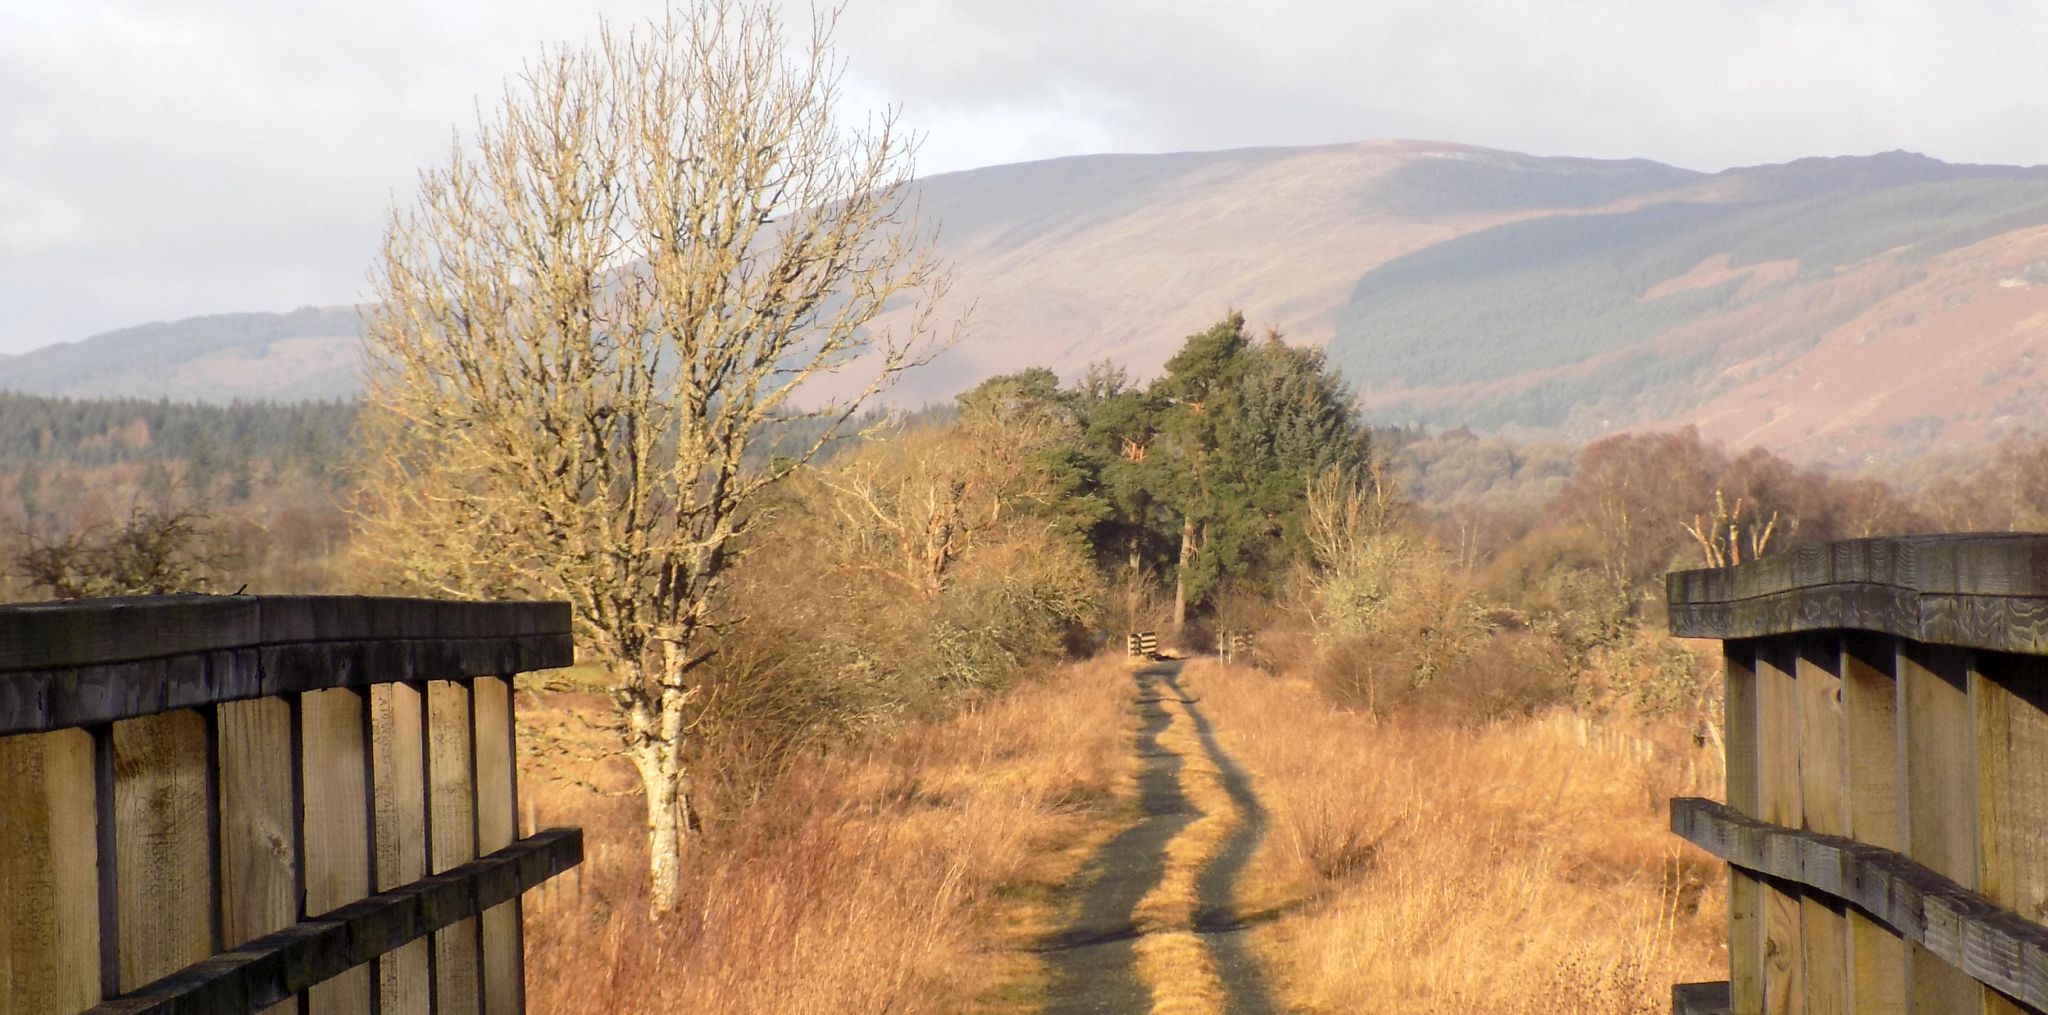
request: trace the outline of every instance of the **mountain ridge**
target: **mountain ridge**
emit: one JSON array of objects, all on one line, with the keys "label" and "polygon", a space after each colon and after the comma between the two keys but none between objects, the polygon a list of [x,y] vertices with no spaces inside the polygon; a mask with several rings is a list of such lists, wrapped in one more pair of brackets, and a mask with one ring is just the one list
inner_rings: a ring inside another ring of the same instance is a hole
[{"label": "mountain ridge", "polygon": [[[1798,458],[1844,460],[1988,438],[2048,403],[2031,365],[2048,347],[2048,167],[1956,165],[1904,150],[1702,172],[1647,160],[1539,156],[1448,142],[1379,140],[1320,146],[1148,154],[1080,155],[935,175],[917,180],[910,195],[954,268],[954,313],[974,305],[967,338],[894,392],[898,403],[943,399],[993,374],[1046,365],[1071,378],[1095,360],[1112,359],[1140,377],[1155,372],[1185,337],[1235,307],[1294,341],[1325,347],[1375,418],[1583,439],[1626,428],[1694,424],[1716,439],[1763,444]],[[351,391],[356,307],[333,307],[151,324],[0,360],[0,389],[223,399],[333,397]],[[1861,391],[1836,390],[1826,376],[1857,377]]]}]

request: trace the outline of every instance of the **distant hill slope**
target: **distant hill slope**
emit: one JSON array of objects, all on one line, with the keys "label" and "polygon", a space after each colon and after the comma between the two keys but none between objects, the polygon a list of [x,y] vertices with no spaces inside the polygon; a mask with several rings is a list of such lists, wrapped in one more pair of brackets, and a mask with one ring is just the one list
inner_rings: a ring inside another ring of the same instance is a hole
[{"label": "distant hill slope", "polygon": [[[1697,423],[1711,436],[1813,458],[1844,458],[1982,438],[1999,428],[2042,418],[2048,386],[2033,375],[2048,335],[2048,169],[1951,165],[1908,153],[1813,159],[1706,174],[1648,162],[1539,157],[1445,143],[1384,141],[1321,147],[1149,155],[1094,155],[944,174],[917,182],[915,199],[955,268],[953,311],[974,307],[966,337],[893,396],[906,404],[947,397],[990,375],[1045,364],[1073,376],[1095,359],[1115,359],[1141,377],[1157,369],[1188,335],[1234,306],[1297,341],[1327,346],[1376,418],[1585,437],[1634,426]],[[339,395],[353,387],[355,310],[334,308],[279,315],[232,315],[136,328],[0,361],[0,388],[53,393],[295,398]]]},{"label": "distant hill slope", "polygon": [[0,391],[87,397],[140,397],[219,402],[265,399],[285,401],[346,398],[359,389],[358,309],[346,307],[303,308],[287,313],[232,313],[141,325],[11,356],[0,355]]}]

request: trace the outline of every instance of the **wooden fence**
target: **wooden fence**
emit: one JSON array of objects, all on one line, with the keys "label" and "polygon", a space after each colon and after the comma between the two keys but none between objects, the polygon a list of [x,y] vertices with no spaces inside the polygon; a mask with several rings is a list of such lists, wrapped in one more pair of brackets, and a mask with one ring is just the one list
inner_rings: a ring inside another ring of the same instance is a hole
[{"label": "wooden fence", "polygon": [[1685,797],[1672,802],[1672,829],[1730,864],[1729,983],[1677,987],[1673,1004],[1679,1011],[1997,1013],[2048,1010],[2048,538],[2046,535],[1957,535],[1844,541],[1728,568],[1672,574],[1667,582],[1671,630],[1679,636],[1723,639],[1726,662],[1727,803]]},{"label": "wooden fence", "polygon": [[1135,632],[1127,636],[1127,656],[1133,658],[1159,659],[1157,635],[1152,631]]},{"label": "wooden fence", "polygon": [[194,596],[115,600],[0,608],[0,1014],[98,1012],[519,1012],[523,1007],[520,893],[581,862],[581,831],[559,828],[516,840],[517,793],[511,677],[571,662],[567,607],[543,603],[460,603],[394,599]]}]

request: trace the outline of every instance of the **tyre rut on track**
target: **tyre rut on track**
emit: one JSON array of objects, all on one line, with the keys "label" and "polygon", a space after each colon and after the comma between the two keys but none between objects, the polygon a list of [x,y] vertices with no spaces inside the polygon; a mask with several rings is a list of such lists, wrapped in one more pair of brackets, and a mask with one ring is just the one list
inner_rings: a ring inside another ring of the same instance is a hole
[{"label": "tyre rut on track", "polygon": [[1139,973],[1137,945],[1142,933],[1133,916],[1139,902],[1167,876],[1168,845],[1201,815],[1182,792],[1180,776],[1187,759],[1162,744],[1159,737],[1173,722],[1173,708],[1184,709],[1237,814],[1235,823],[1217,851],[1195,876],[1197,899],[1191,927],[1212,959],[1226,998],[1223,1010],[1234,1015],[1262,1015],[1275,1009],[1234,900],[1235,890],[1265,830],[1266,816],[1246,774],[1217,744],[1209,719],[1179,684],[1180,662],[1169,660],[1144,667],[1134,672],[1135,707],[1143,723],[1133,740],[1139,762],[1137,822],[1102,845],[1078,873],[1068,890],[1076,895],[1073,921],[1039,943],[1051,975],[1045,1011],[1058,1015],[1151,1011],[1153,990]]}]

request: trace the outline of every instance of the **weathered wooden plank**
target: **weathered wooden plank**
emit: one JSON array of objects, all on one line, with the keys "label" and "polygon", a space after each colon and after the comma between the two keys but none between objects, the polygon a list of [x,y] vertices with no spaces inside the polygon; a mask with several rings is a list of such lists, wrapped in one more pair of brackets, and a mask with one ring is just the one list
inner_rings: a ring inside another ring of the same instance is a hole
[{"label": "weathered wooden plank", "polygon": [[[474,723],[468,686],[457,681],[435,680],[427,683],[427,719],[430,871],[437,873],[456,867],[476,857],[476,822],[473,735]],[[434,934],[434,1010],[441,1015],[465,1015],[481,1011],[481,976],[477,922],[469,918]]]},{"label": "weathered wooden plank", "polygon": [[[1724,642],[1724,737],[1726,748],[1726,778],[1728,801],[1736,810],[1755,818],[1761,815],[1758,782],[1758,751],[1759,723],[1755,641]],[[1731,995],[1738,1010],[1761,1011],[1763,1003],[1764,962],[1763,885],[1751,872],[1730,866],[1729,924]]]},{"label": "weathered wooden plank", "polygon": [[[380,890],[392,889],[427,876],[427,862],[424,717],[424,698],[419,684],[389,683],[371,687],[378,881]],[[386,1015],[428,1015],[432,991],[428,976],[428,942],[418,939],[386,955],[379,963],[382,1012]]]},{"label": "weathered wooden plank", "polygon": [[[1897,641],[1888,637],[1854,633],[1846,638],[1842,673],[1848,790],[1848,837],[1874,846],[1895,851],[1904,849],[1898,747],[1896,661]],[[1853,1008],[1861,1015],[1904,1015],[1907,985],[1905,981],[1906,949],[1903,939],[1854,908],[1847,913]],[[1864,895],[1852,885],[1849,897],[1854,901]]]},{"label": "weathered wooden plank", "polygon": [[[1795,639],[1788,637],[1761,640],[1757,645],[1756,660],[1758,722],[1758,816],[1768,824],[1797,827],[1803,818],[1800,766],[1800,699],[1797,675],[1799,652]],[[1796,887],[1772,882],[1764,884],[1762,904],[1764,1012],[1796,1013],[1805,1011],[1801,906]],[[1766,859],[1765,870],[1784,879],[1787,866],[1797,871],[1797,854],[1781,859]]]},{"label": "weathered wooden plank", "polygon": [[94,751],[91,737],[82,731],[71,730],[0,739],[0,887],[0,999],[0,1015],[77,1011],[100,1000],[99,886],[95,852]]},{"label": "weathered wooden plank", "polygon": [[[1876,886],[1874,890],[1859,890],[1857,904],[1913,945],[1911,963],[1916,1011],[1964,1012],[1981,1010],[1987,987],[2038,1008],[2048,1008],[2048,927],[2024,919],[1904,855],[1838,837],[1757,822],[1721,804],[1697,798],[1682,798],[1672,801],[1673,831],[1716,855],[1728,844],[1750,838],[1791,843],[1791,847],[1765,847],[1766,854],[1830,854],[1844,857],[1853,883]],[[1822,878],[1800,874],[1794,879],[1812,891]],[[1857,1011],[1864,1011],[1866,998],[1858,996]],[[1928,996],[1932,990],[1949,990],[1951,994]],[[1927,983],[1922,976],[1932,969],[1933,981]]]},{"label": "weathered wooden plank", "polygon": [[229,650],[293,642],[331,642],[398,639],[500,639],[569,633],[570,619],[566,604],[538,602],[467,602],[379,597],[225,596],[184,595],[85,600],[0,607],[0,672],[47,670]]},{"label": "weathered wooden plank", "polygon": [[1963,534],[1951,536],[1847,541],[1768,557],[1735,568],[1675,573],[1667,578],[1667,598],[1673,633],[1692,637],[1753,638],[1816,630],[1865,630],[1922,642],[2018,653],[2048,654],[2048,536],[2036,534]]},{"label": "weathered wooden plank", "polygon": [[1675,984],[1672,993],[1672,1015],[1730,1015],[1734,1010],[1731,1001],[1731,985],[1727,982]]},{"label": "weathered wooden plank", "polygon": [[291,705],[282,699],[262,698],[220,705],[216,720],[218,756],[221,942],[228,949],[291,925],[298,918],[298,864],[293,770],[289,760],[294,749]]},{"label": "weathered wooden plank", "polygon": [[[1974,888],[1977,879],[1976,824],[1975,720],[1968,694],[1969,654],[1962,649],[1907,643],[1899,659],[1901,742],[1903,770],[1906,854],[1921,865],[1964,888]],[[1981,1005],[1981,989],[1948,961],[1927,949],[1941,940],[1938,936],[1908,950],[1915,1009],[1963,1012]]]},{"label": "weathered wooden plank", "polygon": [[[514,714],[510,681],[484,676],[472,682],[474,721],[478,849],[487,853],[505,847],[515,841],[517,812]],[[513,1015],[524,1010],[520,899],[515,898],[482,914],[481,936],[484,988],[484,1011],[489,1015]]]},{"label": "weathered wooden plank", "polygon": [[492,908],[582,862],[582,837],[579,829],[550,829],[464,865],[361,900],[253,941],[139,988],[126,997],[91,1009],[92,1015],[180,1015],[196,1011],[238,1011],[276,1002],[389,953],[392,949]]},{"label": "weathered wooden plank", "polygon": [[[1969,692],[1976,714],[1979,892],[1993,903],[2037,924],[2048,918],[2048,711],[2048,658],[1981,653],[1972,670]],[[1987,998],[1986,1011],[2002,1014],[2022,1010],[1999,994]],[[1986,952],[1987,960],[1999,954],[1992,948]]]},{"label": "weathered wooden plank", "polygon": [[210,756],[205,718],[195,712],[184,710],[120,722],[113,726],[116,869],[119,956],[118,979],[123,990],[144,984],[206,957],[213,952],[215,890],[210,848]]},{"label": "weathered wooden plank", "polygon": [[[305,693],[301,698],[304,804],[302,820],[305,855],[305,916],[316,917],[371,895],[370,860],[373,845],[369,829],[367,711],[361,691],[344,688]],[[318,985],[308,996],[308,1010],[315,1015],[368,1011],[371,989],[368,968],[356,968]]]},{"label": "weathered wooden plank", "polygon": [[[1848,832],[1845,720],[1843,714],[1842,639],[1834,633],[1797,635],[1798,755],[1803,827],[1820,834],[1842,836]],[[1830,1015],[1848,1010],[1850,988],[1847,920],[1841,899],[1840,862],[1832,852],[1809,850],[1802,854],[1801,866],[1810,884],[1828,895],[1806,894],[1800,898],[1800,937],[1804,951],[1802,963],[1806,1010],[1817,1015]]]},{"label": "weathered wooden plank", "polygon": [[255,697],[392,680],[504,675],[571,664],[574,658],[565,605],[542,603],[441,603],[419,600],[370,600],[351,598],[159,597],[24,607],[0,607],[0,736],[108,723],[179,708],[196,708]]}]

